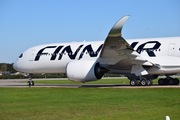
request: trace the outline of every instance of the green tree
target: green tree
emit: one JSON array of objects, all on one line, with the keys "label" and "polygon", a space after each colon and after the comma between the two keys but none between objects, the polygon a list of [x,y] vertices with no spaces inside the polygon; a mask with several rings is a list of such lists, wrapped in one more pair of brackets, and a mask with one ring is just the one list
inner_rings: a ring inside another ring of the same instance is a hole
[{"label": "green tree", "polygon": [[5,63],[4,62],[1,66],[1,71],[6,71],[7,69],[7,64]]},{"label": "green tree", "polygon": [[7,64],[7,71],[8,71],[12,73],[16,72],[16,71],[13,67],[13,63],[9,64]]}]

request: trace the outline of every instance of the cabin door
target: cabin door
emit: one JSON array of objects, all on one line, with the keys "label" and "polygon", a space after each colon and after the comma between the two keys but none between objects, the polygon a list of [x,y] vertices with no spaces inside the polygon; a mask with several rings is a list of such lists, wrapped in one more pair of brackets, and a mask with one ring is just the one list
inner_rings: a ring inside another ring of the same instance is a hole
[{"label": "cabin door", "polygon": [[169,44],[168,55],[170,56],[174,56],[175,54],[175,43],[171,43]]},{"label": "cabin door", "polygon": [[35,49],[32,49],[29,57],[29,61],[34,61],[35,57],[34,59],[35,55]]}]

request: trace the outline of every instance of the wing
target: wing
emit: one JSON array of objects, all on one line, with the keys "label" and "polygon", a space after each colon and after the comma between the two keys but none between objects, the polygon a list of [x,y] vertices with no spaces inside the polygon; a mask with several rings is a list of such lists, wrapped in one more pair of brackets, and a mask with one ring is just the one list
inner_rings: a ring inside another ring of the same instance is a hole
[{"label": "wing", "polygon": [[130,70],[131,72],[131,74],[136,74],[136,76],[144,75],[148,74],[146,70],[144,69],[142,65],[147,66],[154,66],[154,64],[145,59],[142,58],[139,53],[138,53],[134,50],[133,49],[123,37],[120,36],[122,36],[121,31],[123,26],[125,22],[129,16],[125,16],[119,20],[112,28],[109,33],[105,41],[101,52],[100,57],[101,64],[109,68],[110,69],[119,70],[117,69]]}]

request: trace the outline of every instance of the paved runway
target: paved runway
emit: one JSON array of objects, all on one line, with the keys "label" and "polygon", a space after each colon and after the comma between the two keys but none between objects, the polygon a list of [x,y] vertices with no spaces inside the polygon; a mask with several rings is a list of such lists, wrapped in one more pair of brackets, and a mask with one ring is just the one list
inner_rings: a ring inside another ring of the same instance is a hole
[{"label": "paved runway", "polygon": [[[30,87],[55,87],[68,88],[82,88],[82,87],[86,88],[90,87],[97,88],[172,88],[170,87],[176,88],[180,88],[180,85],[165,85],[161,86],[157,84],[153,84],[152,86],[131,86],[128,84],[36,84],[35,82],[35,85]],[[21,79],[18,79],[14,80],[0,80],[0,87],[20,87],[18,88],[24,87],[28,87],[30,86],[27,86],[27,83],[17,83],[20,81],[27,81],[27,79],[19,80]],[[40,79],[33,79],[35,81]],[[55,78],[54,80],[56,80]]]}]

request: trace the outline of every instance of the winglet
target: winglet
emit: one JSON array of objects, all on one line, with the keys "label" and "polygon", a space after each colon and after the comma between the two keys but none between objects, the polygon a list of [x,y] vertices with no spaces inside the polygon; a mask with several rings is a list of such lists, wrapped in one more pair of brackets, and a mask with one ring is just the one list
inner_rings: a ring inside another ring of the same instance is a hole
[{"label": "winglet", "polygon": [[113,26],[108,35],[110,37],[117,37],[122,35],[121,32],[123,26],[125,22],[129,16],[128,14],[127,16],[125,16],[122,18]]}]

